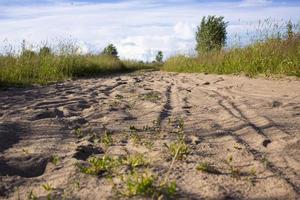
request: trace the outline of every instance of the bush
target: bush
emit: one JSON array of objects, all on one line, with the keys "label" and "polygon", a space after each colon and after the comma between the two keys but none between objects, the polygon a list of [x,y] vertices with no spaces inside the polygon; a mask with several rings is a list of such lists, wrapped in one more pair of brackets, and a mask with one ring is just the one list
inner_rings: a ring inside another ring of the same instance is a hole
[{"label": "bush", "polygon": [[102,54],[112,56],[118,58],[118,53],[117,49],[113,44],[109,44],[107,47],[105,47],[102,53]]}]

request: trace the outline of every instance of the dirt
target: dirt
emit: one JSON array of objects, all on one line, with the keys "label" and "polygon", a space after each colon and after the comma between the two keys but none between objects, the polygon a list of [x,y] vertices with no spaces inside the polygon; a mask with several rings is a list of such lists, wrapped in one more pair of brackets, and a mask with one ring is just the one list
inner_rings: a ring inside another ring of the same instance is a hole
[{"label": "dirt", "polygon": [[[169,169],[172,161],[168,156],[166,146],[176,139],[178,130],[183,131],[185,141],[189,148],[189,153],[181,160],[176,160],[169,171],[169,180],[176,181],[177,187],[175,199],[300,199],[300,80],[294,77],[277,79],[265,78],[249,78],[242,76],[166,73],[161,72],[147,72],[68,81],[47,86],[36,86],[29,88],[9,88],[0,90],[0,199],[28,199],[30,192],[40,199],[46,199],[49,193],[42,185],[51,184],[51,196],[55,199],[111,199],[115,196],[114,178],[84,174],[78,170],[76,163],[87,162],[89,157],[106,155],[121,156],[137,153],[143,154],[151,163],[146,167],[159,177],[164,177]],[[211,163],[218,173],[213,173],[197,170],[199,163]],[[94,140],[104,136],[107,132],[111,133],[112,143],[106,146]],[[139,141],[135,142],[133,135],[138,135]],[[53,160],[54,156],[59,158],[56,164]],[[147,141],[150,145],[145,145]]]}]

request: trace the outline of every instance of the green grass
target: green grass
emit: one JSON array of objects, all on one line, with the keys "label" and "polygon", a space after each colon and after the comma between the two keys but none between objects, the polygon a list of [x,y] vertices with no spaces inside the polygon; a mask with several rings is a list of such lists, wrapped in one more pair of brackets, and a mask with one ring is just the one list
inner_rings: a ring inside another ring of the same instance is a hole
[{"label": "green grass", "polygon": [[125,60],[123,61],[111,56],[103,55],[93,55],[89,54],[85,55],[79,55],[73,52],[69,53],[59,52],[61,53],[36,53],[25,49],[21,55],[7,54],[9,55],[0,55],[0,86],[18,86],[34,84],[45,84],[53,82],[61,81],[72,78],[88,76],[93,76],[118,72],[126,72],[143,69],[155,68],[154,64],[149,64],[132,60]]},{"label": "green grass", "polygon": [[176,159],[177,160],[181,160],[190,153],[190,149],[188,145],[183,141],[185,140],[178,140],[173,142],[168,145],[166,143],[164,144],[167,148],[169,156]]},{"label": "green grass", "polygon": [[148,162],[144,156],[143,154],[135,153],[137,154],[133,154],[127,155],[128,156],[124,159],[123,159],[122,163],[126,165],[131,167],[133,169],[137,167],[145,166],[149,163]]},{"label": "green grass", "polygon": [[123,178],[124,182],[123,189],[122,187],[121,194],[128,197],[140,196],[143,197],[147,197],[153,199],[169,199],[173,197],[176,193],[177,187],[176,182],[168,182],[164,183],[159,181],[158,178],[149,172],[146,171],[142,172],[138,172],[134,171],[134,172],[128,175]]},{"label": "green grass", "polygon": [[79,164],[78,162],[77,166],[81,172],[86,174],[93,175],[101,175],[105,173],[109,173],[108,174],[112,173],[115,168],[121,165],[120,160],[118,159],[113,158],[109,156],[104,156],[101,158],[93,157],[88,160],[88,166],[84,166],[83,164]]},{"label": "green grass", "polygon": [[196,168],[197,170],[208,173],[219,174],[220,172],[211,164],[207,162],[202,162],[198,163],[198,164]]},{"label": "green grass", "polygon": [[178,55],[168,59],[162,68],[163,71],[182,72],[213,73],[218,74],[244,74],[249,76],[253,76],[261,74],[268,75],[287,75],[300,76],[300,35],[296,35],[293,37],[288,39],[276,38],[266,39],[263,41],[258,41],[248,46],[244,47],[233,48],[215,52],[203,53],[195,57],[190,57],[183,55]]}]

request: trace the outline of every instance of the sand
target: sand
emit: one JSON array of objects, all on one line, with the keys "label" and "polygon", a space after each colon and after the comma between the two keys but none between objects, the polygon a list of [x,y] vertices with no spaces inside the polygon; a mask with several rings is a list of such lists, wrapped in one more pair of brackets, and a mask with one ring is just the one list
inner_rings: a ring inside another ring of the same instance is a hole
[{"label": "sand", "polygon": [[[151,161],[147,168],[161,177],[166,175],[172,160],[168,157],[165,144],[169,144],[176,139],[176,131],[181,125],[190,151],[183,159],[175,161],[170,172],[169,179],[177,181],[176,199],[300,199],[300,79],[292,77],[276,78],[250,78],[242,76],[193,74],[182,74],[159,72],[140,72],[132,74],[118,75],[96,78],[73,80],[46,86],[35,86],[28,88],[9,88],[0,90],[0,199],[27,199],[31,192],[40,199],[46,199],[49,192],[43,188],[44,183],[52,186],[51,195],[53,199],[110,199],[114,197],[114,177],[110,178],[85,174],[79,171],[75,163],[85,163],[90,155],[101,156],[105,155],[120,156],[132,153],[141,153]],[[102,137],[105,131],[112,132],[113,144],[107,147],[93,141],[93,137]],[[198,163],[209,162],[219,173],[209,173],[197,170]],[[148,146],[134,142],[131,136],[135,134],[152,145]],[[230,159],[234,169],[239,171],[238,175],[234,175],[228,163]],[[53,163],[53,157],[59,157],[58,163]],[[84,136],[79,139],[78,134]]]}]

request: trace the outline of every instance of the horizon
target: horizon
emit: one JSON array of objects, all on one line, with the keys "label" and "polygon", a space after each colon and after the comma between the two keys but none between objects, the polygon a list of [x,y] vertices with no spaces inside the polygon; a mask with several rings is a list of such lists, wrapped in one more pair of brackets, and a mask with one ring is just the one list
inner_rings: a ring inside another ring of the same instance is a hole
[{"label": "horizon", "polygon": [[294,1],[247,0],[215,1],[211,2],[195,0],[169,0],[165,1],[149,0],[142,1],[132,0],[105,1],[93,0],[44,0],[40,1],[32,0],[0,0],[0,20],[1,31],[0,36],[2,46],[8,43],[19,46],[24,39],[31,44],[38,44],[46,41],[50,43],[54,41],[68,39],[76,40],[80,47],[82,53],[93,52],[98,52],[111,42],[117,47],[120,58],[151,61],[159,50],[164,52],[165,57],[177,54],[193,54],[195,45],[195,31],[203,16],[212,15],[223,16],[228,23],[228,46],[232,45],[236,41],[235,35],[239,35],[242,44],[248,44],[250,39],[247,33],[254,31],[260,20],[270,18],[272,22],[281,23],[290,20],[295,23],[300,21],[300,2]]}]

